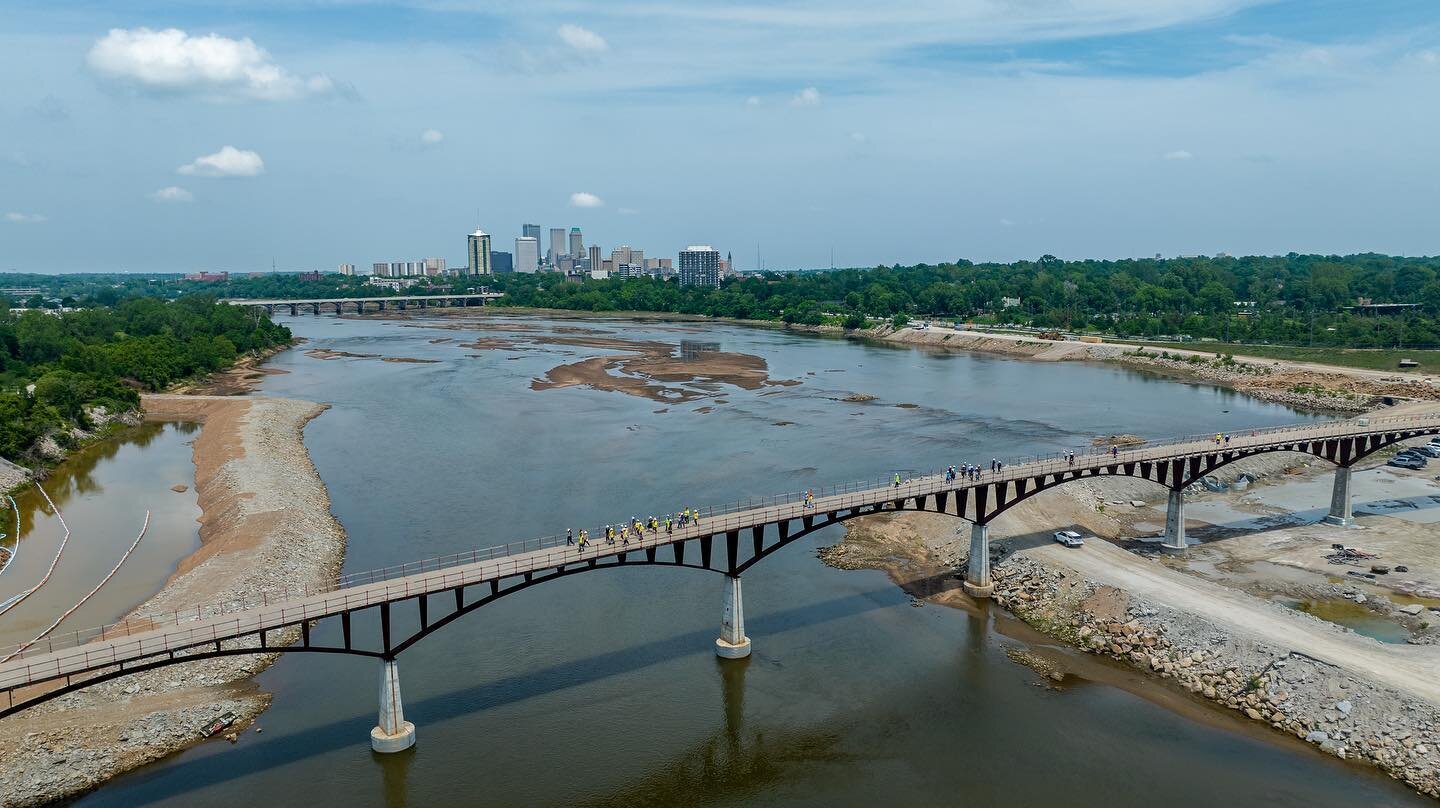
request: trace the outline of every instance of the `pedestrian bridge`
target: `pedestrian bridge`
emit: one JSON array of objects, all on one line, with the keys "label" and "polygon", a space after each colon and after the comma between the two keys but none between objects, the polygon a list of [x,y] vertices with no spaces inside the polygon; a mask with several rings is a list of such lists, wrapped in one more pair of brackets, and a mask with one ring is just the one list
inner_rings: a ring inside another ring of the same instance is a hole
[{"label": "pedestrian bridge", "polygon": [[[936,472],[900,482],[878,479],[816,489],[812,505],[798,492],[701,510],[698,521],[670,532],[663,527],[626,544],[594,541],[586,549],[568,544],[564,535],[533,539],[343,577],[336,586],[320,591],[268,591],[245,602],[233,602],[46,639],[29,647],[0,651],[0,690],[5,696],[0,718],[82,687],[155,668],[219,656],[283,652],[342,653],[381,660],[381,711],[371,742],[377,751],[404,749],[414,742],[414,728],[403,720],[395,658],[417,642],[467,614],[505,595],[579,573],[636,565],[664,565],[714,571],[727,576],[721,634],[715,649],[721,657],[744,657],[751,645],[745,634],[740,576],[754,564],[811,532],[848,519],[884,511],[917,510],[949,514],[973,524],[965,589],[978,598],[991,594],[989,523],[1006,510],[1038,493],[1075,480],[1121,475],[1148,480],[1169,490],[1165,547],[1184,551],[1184,489],[1210,473],[1246,457],[1269,452],[1304,452],[1337,466],[1329,523],[1344,525],[1350,521],[1350,468],[1358,461],[1395,442],[1440,433],[1439,414],[1383,415],[1235,433],[1217,441],[1214,434],[1128,448],[1096,448],[1069,458],[1063,453],[1027,459],[953,479]],[[319,642],[310,629],[321,619],[339,622],[339,642]]]},{"label": "pedestrian bridge", "polygon": [[403,311],[413,305],[421,308],[483,305],[501,298],[504,294],[496,292],[481,291],[472,293],[428,295],[407,295],[294,299],[225,299],[220,302],[230,305],[260,308],[272,314],[278,309],[289,308],[291,316],[297,316],[302,309],[308,309],[315,315],[319,315],[324,307],[332,307],[335,314],[340,314],[347,306],[359,313],[364,313],[371,305],[379,311],[385,311],[388,305]]}]

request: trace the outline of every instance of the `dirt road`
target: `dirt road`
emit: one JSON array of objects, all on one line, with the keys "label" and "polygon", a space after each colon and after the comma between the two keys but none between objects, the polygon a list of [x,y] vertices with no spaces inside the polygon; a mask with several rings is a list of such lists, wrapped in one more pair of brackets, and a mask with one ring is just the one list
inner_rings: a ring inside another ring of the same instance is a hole
[{"label": "dirt road", "polygon": [[1434,705],[1440,705],[1440,683],[1434,675],[1440,668],[1440,646],[1386,645],[1244,593],[1176,572],[1100,540],[1093,540],[1077,551],[1053,545],[1024,550],[1024,554],[1042,563],[1067,567],[1094,582],[1111,585],[1147,599],[1162,602],[1177,610],[1193,613],[1256,641],[1291,650],[1325,662]]}]

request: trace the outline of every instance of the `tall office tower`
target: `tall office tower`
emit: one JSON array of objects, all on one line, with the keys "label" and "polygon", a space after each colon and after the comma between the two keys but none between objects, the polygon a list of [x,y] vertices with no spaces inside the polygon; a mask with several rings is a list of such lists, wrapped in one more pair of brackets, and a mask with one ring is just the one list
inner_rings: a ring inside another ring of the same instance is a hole
[{"label": "tall office tower", "polygon": [[492,275],[491,236],[478,229],[467,237],[468,275]]},{"label": "tall office tower", "polygon": [[[534,239],[538,249],[542,249],[543,241],[543,234],[542,227],[537,224],[522,224],[522,237],[526,237]],[[519,269],[518,259],[517,262],[517,271],[524,271]]]},{"label": "tall office tower", "polygon": [[617,265],[630,263],[632,250],[628,245],[622,245],[612,250],[611,261]]},{"label": "tall office tower", "polygon": [[589,270],[594,271],[601,269],[601,264],[600,249],[598,245],[592,245],[588,248]]},{"label": "tall office tower", "polygon": [[496,251],[491,250],[492,264],[494,273],[499,274],[512,273],[513,269],[512,254],[508,252]]},{"label": "tall office tower", "polygon": [[637,265],[643,266],[644,262],[644,251],[641,249],[632,249],[629,258],[629,263]]},{"label": "tall office tower", "polygon": [[579,259],[583,259],[585,255],[581,230],[579,227],[572,227],[569,233],[569,254],[572,258]]},{"label": "tall office tower", "polygon": [[691,246],[679,252],[679,282],[683,285],[697,285],[720,286],[719,270],[720,256],[719,252],[710,246]]},{"label": "tall office tower", "polygon": [[518,273],[534,273],[538,271],[539,257],[539,243],[537,237],[523,236],[515,239],[514,260],[514,271]]},{"label": "tall office tower", "polygon": [[549,232],[550,234],[549,251],[547,254],[547,263],[552,267],[556,266],[560,257],[566,254],[566,232],[564,228],[551,228]]},{"label": "tall office tower", "polygon": [[355,273],[355,265],[348,263],[342,263],[338,265],[338,270],[339,274],[347,276],[353,276]]}]

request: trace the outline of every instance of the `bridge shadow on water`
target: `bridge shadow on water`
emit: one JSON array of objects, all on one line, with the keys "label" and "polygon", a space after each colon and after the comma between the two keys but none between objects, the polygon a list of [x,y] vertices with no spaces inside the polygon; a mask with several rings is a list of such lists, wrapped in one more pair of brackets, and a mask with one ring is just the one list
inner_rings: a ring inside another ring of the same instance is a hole
[{"label": "bridge shadow on water", "polygon": [[[109,791],[103,789],[84,803],[135,805],[137,799],[148,802],[179,797],[192,791],[353,746],[356,755],[362,753],[375,720],[372,704],[359,714],[287,734],[246,735],[246,744],[207,754],[181,755],[116,779]],[[404,704],[407,719],[413,720],[421,734],[428,727],[456,718],[632,673],[655,665],[697,655],[711,656],[718,628],[694,631],[502,678]],[[906,604],[899,589],[888,586],[746,619],[748,633],[755,637],[771,636]],[[386,805],[406,805],[405,777],[415,750],[391,755],[374,755],[382,770]],[[723,681],[731,748],[738,758],[739,709],[743,701],[743,666],[718,664]]]}]

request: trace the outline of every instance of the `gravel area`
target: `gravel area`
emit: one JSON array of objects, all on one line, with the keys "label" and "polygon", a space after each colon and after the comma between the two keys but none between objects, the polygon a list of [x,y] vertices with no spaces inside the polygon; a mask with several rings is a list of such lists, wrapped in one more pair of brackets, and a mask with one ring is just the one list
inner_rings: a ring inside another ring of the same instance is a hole
[{"label": "gravel area", "polygon": [[[321,586],[336,581],[345,550],[345,531],[330,513],[328,496],[302,442],[303,426],[326,409],[314,403],[282,399],[191,396],[150,396],[144,402],[151,417],[202,420],[205,426],[195,442],[196,484],[202,510],[201,548],[181,565],[162,591],[135,609],[127,619],[138,619],[214,605],[263,592],[282,593],[298,585]],[[0,721],[0,807],[38,805],[78,795],[119,774],[201,742],[197,730],[224,711],[237,715],[232,735],[267,707],[270,699],[247,680],[273,662],[277,655],[247,655],[180,664],[122,678],[58,698]]]}]

